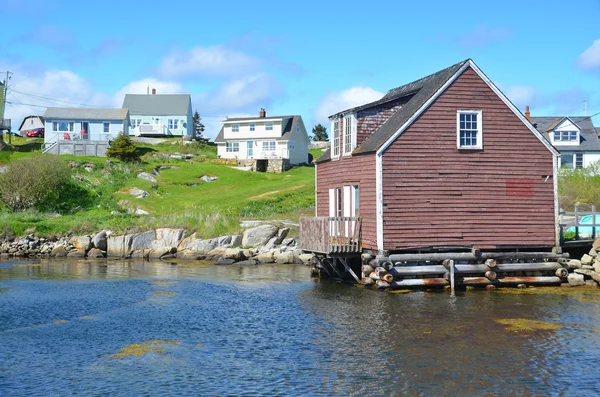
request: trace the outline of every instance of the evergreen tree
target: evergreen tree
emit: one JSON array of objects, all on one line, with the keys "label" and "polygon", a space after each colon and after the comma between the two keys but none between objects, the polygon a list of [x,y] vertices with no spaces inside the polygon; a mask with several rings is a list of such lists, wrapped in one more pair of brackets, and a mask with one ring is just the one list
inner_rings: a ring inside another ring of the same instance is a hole
[{"label": "evergreen tree", "polygon": [[201,118],[197,110],[196,110],[193,116],[193,125],[194,137],[199,141],[208,141],[208,139],[203,138],[202,134],[205,130],[205,126],[201,123]]},{"label": "evergreen tree", "polygon": [[106,154],[109,157],[116,158],[122,161],[127,162],[139,161],[139,154],[135,145],[128,136],[121,132],[118,137],[111,141],[107,149]]},{"label": "evergreen tree", "polygon": [[315,141],[328,141],[329,137],[327,133],[327,128],[319,124],[314,127],[313,126],[312,132],[314,136],[313,139]]}]

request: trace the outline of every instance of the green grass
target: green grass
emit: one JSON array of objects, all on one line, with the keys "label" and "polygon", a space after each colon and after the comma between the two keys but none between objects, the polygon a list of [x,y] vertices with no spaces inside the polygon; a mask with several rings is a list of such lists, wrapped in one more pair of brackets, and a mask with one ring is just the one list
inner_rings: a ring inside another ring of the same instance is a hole
[{"label": "green grass", "polygon": [[41,147],[43,143],[43,139],[39,138],[11,137],[11,145],[8,145],[8,135],[4,134],[4,141],[5,145],[0,152],[0,164],[5,164],[9,162],[20,158],[29,157],[34,153],[41,152]]},{"label": "green grass", "polygon": [[[107,159],[95,157],[61,156],[64,160],[76,165],[73,170],[73,182],[54,193],[36,208],[22,213],[12,213],[5,207],[0,209],[0,233],[7,235],[22,235],[34,232],[41,236],[56,236],[68,233],[89,233],[105,228],[118,232],[130,232],[159,227],[182,227],[203,237],[207,237],[240,232],[239,223],[241,219],[289,219],[295,221],[301,216],[314,214],[314,168],[309,166],[296,167],[282,174],[259,173],[238,170],[226,165],[215,164],[205,160],[216,157],[216,148],[211,145],[186,145],[184,151],[181,146],[166,143],[158,145],[139,145],[146,150],[145,161],[138,164],[123,164],[114,160],[108,163]],[[141,171],[151,172],[162,165],[174,166],[178,168],[161,170],[155,184],[135,177]],[[199,156],[190,161],[162,158],[153,154],[191,151]],[[138,199],[128,193],[133,186],[151,193],[145,199]],[[150,215],[130,215],[124,207],[145,209]],[[6,162],[22,157],[14,154],[21,153],[31,156],[32,152],[9,151]],[[216,181],[208,183],[199,178],[205,175],[218,177]],[[90,172],[83,168],[83,164],[92,164],[94,168]],[[24,140],[15,144],[28,145]]]},{"label": "green grass", "polygon": [[313,155],[313,159],[316,160],[324,154],[327,149],[323,150],[324,149],[309,149],[309,153]]}]

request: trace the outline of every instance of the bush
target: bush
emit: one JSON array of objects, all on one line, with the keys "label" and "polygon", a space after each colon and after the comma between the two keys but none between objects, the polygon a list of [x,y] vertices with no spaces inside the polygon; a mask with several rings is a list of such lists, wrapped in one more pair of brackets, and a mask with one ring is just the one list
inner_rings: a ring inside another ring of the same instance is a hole
[{"label": "bush", "polygon": [[139,154],[137,148],[128,136],[121,132],[118,137],[111,141],[109,147],[106,152],[106,155],[109,157],[116,158],[122,161],[127,162],[139,161]]},{"label": "bush", "polygon": [[4,173],[0,174],[0,198],[8,207],[14,211],[21,211],[34,206],[42,200],[50,193],[56,190],[69,181],[70,177],[71,171],[67,164],[59,158],[49,155],[37,155],[29,158],[25,158],[11,162]]}]

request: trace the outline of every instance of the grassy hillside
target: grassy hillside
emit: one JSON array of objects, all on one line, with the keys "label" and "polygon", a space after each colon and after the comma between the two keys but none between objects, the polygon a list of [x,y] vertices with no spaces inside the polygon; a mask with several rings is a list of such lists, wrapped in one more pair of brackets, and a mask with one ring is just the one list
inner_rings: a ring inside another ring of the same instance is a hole
[{"label": "grassy hillside", "polygon": [[[117,231],[129,231],[160,227],[182,227],[206,237],[239,231],[239,221],[245,219],[286,219],[297,220],[299,216],[314,214],[314,168],[308,166],[296,167],[283,174],[257,173],[211,162],[216,156],[216,147],[204,145],[174,145],[169,142],[158,145],[139,145],[143,156],[143,163],[130,165],[95,157],[60,156],[73,167],[73,183],[52,195],[39,206],[24,213],[13,213],[6,206],[0,209],[0,233],[20,235],[34,232],[41,235],[63,234],[70,231],[77,233],[91,232],[103,228],[110,228]],[[39,142],[17,138],[13,150],[0,151],[0,164],[8,164],[16,159],[34,155],[39,149]],[[164,158],[165,154],[176,152],[192,153],[197,156],[190,161]],[[136,177],[142,171],[153,173],[155,169],[160,171],[155,177],[158,182],[150,182]],[[138,188],[150,193],[146,198],[137,198],[128,192],[133,188]],[[151,215],[134,215],[127,211],[139,209],[146,211]],[[202,181],[201,176],[217,177],[213,182]]]}]

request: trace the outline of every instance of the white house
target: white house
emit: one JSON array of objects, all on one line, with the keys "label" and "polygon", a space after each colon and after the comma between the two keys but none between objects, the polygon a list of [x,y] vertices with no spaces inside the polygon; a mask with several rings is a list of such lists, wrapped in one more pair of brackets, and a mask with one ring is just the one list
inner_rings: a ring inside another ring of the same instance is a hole
[{"label": "white house", "polygon": [[253,170],[258,171],[282,172],[294,165],[308,162],[308,152],[309,138],[301,116],[297,115],[289,116],[275,116],[267,117],[265,109],[261,109],[259,117],[229,118],[222,122],[223,126],[214,141],[218,146],[218,157],[226,159],[236,159],[240,165],[252,166]]},{"label": "white house", "polygon": [[127,135],[129,130],[129,113],[127,109],[87,108],[52,108],[48,108],[43,116],[45,120],[45,133],[43,149],[43,153],[97,156],[104,156],[110,141],[123,132]]},{"label": "white house", "polygon": [[[568,168],[584,168],[595,162],[600,160],[600,142],[595,128],[590,117],[583,116],[573,117],[562,116],[558,117],[529,117],[535,128],[561,153],[560,166]],[[527,108],[526,117],[530,111]]]},{"label": "white house", "polygon": [[35,115],[25,116],[19,128],[19,132],[21,136],[25,136],[25,133],[28,131],[39,128],[45,128],[45,122],[42,116]]},{"label": "white house", "polygon": [[136,136],[193,136],[193,118],[191,102],[191,97],[189,94],[165,95],[156,94],[156,89],[152,89],[152,94],[143,95],[131,94],[126,94],[124,100],[122,108],[129,110],[130,116],[130,124],[129,135]]}]

